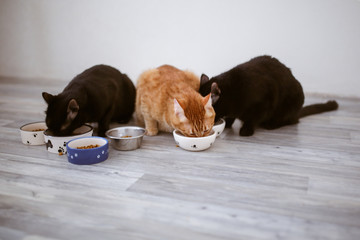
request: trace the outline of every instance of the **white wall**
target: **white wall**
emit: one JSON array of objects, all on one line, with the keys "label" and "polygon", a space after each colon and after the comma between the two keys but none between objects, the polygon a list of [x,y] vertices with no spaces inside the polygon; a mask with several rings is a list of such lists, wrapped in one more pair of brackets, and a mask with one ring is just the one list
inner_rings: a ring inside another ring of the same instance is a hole
[{"label": "white wall", "polygon": [[302,84],[305,91],[360,97],[360,1],[354,0],[165,0],[0,0],[0,75],[33,78],[47,78],[68,81],[77,74],[90,66],[101,63],[112,65],[127,73],[134,82],[142,71],[165,63],[192,70],[198,74],[204,72],[211,76],[218,74],[258,55],[266,54],[273,55],[292,69],[295,76]]}]

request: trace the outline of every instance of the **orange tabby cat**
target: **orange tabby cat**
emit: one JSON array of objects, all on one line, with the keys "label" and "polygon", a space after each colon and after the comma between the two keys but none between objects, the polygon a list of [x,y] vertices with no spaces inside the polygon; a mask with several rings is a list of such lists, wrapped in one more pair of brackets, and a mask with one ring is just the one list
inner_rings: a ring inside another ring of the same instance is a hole
[{"label": "orange tabby cat", "polygon": [[136,114],[138,123],[145,126],[148,135],[157,135],[158,131],[163,131],[170,132],[175,129],[180,131],[185,136],[199,137],[208,135],[210,132],[214,123],[215,113],[211,104],[210,94],[203,98],[198,92],[200,82],[199,78],[189,71],[183,71],[168,65],[164,65],[154,69],[148,70],[141,75],[137,81],[136,108]]}]

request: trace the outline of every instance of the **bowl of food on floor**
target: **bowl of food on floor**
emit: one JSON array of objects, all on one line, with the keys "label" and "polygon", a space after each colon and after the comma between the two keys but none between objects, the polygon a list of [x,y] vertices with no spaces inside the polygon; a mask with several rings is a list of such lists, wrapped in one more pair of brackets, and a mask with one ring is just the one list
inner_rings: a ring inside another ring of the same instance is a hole
[{"label": "bowl of food on floor", "polygon": [[215,122],[212,129],[215,131],[217,137],[224,131],[225,125],[225,120],[222,118],[221,118]]},{"label": "bowl of food on floor", "polygon": [[68,136],[58,136],[54,135],[48,128],[45,132],[44,130],[44,135],[46,147],[49,152],[54,153],[61,155],[66,155],[67,153],[66,145],[69,141],[74,139],[77,138],[89,136],[92,136],[93,132],[93,127],[87,124],[85,124],[80,127],[74,130],[72,134]]},{"label": "bowl of food on floor", "polygon": [[142,143],[143,137],[145,134],[145,129],[141,127],[133,126],[124,126],[126,127],[121,127],[113,128],[109,130],[106,132],[106,136],[110,139],[110,143],[114,149],[123,151],[134,150],[140,148]]},{"label": "bowl of food on floor", "polygon": [[207,149],[211,147],[214,143],[217,135],[215,131],[213,129],[207,136],[201,137],[189,137],[184,135],[178,130],[174,130],[173,132],[173,136],[175,141],[178,146],[186,150],[191,151],[202,151]]},{"label": "bowl of food on floor", "polygon": [[79,165],[87,165],[99,163],[105,161],[108,157],[108,153],[109,143],[107,139],[101,137],[92,136],[88,137],[82,137],[71,140],[66,144],[67,153],[68,161],[71,163]]},{"label": "bowl of food on floor", "polygon": [[24,125],[20,127],[20,131],[22,143],[26,145],[41,145],[45,144],[44,133],[44,132],[47,128],[46,123],[44,122],[33,122]]}]

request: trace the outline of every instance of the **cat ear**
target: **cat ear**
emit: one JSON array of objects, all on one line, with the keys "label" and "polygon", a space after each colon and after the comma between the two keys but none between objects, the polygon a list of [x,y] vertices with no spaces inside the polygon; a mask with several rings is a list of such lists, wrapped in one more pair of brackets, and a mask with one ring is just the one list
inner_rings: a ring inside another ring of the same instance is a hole
[{"label": "cat ear", "polygon": [[72,121],[77,115],[79,110],[79,106],[75,99],[71,99],[69,102],[67,112],[67,119]]},{"label": "cat ear", "polygon": [[212,103],[211,94],[208,94],[208,95],[204,97],[202,101],[203,101],[204,108],[206,113],[205,116],[207,117],[211,117],[213,115],[214,111],[212,105]]},{"label": "cat ear", "polygon": [[203,106],[204,104],[205,109],[210,108],[212,108],[212,99],[210,98],[211,96],[211,94],[208,94],[208,95],[204,97],[202,101],[203,101]]},{"label": "cat ear", "polygon": [[52,101],[54,97],[54,96],[46,92],[42,92],[42,96],[48,105],[49,104],[52,102]]},{"label": "cat ear", "polygon": [[213,82],[211,86],[211,93],[212,105],[214,105],[218,100],[220,96],[221,92],[220,88],[219,88],[217,83],[215,82]]},{"label": "cat ear", "polygon": [[207,82],[209,81],[209,77],[207,75],[203,74],[202,73],[200,80],[200,86],[201,86]]},{"label": "cat ear", "polygon": [[188,120],[187,119],[185,115],[184,110],[180,104],[177,100],[178,99],[174,98],[174,112],[177,117],[180,121],[180,122],[184,122]]}]

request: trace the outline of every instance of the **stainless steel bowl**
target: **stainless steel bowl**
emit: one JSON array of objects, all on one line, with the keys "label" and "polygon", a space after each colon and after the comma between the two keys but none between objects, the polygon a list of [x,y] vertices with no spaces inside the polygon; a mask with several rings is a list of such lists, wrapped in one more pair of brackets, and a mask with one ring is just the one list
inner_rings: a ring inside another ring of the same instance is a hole
[{"label": "stainless steel bowl", "polygon": [[131,126],[128,126],[124,127],[119,127],[111,129],[106,132],[106,135],[110,140],[113,147],[118,150],[133,150],[139,148],[141,145],[143,137],[145,134],[145,129],[140,127]]}]

